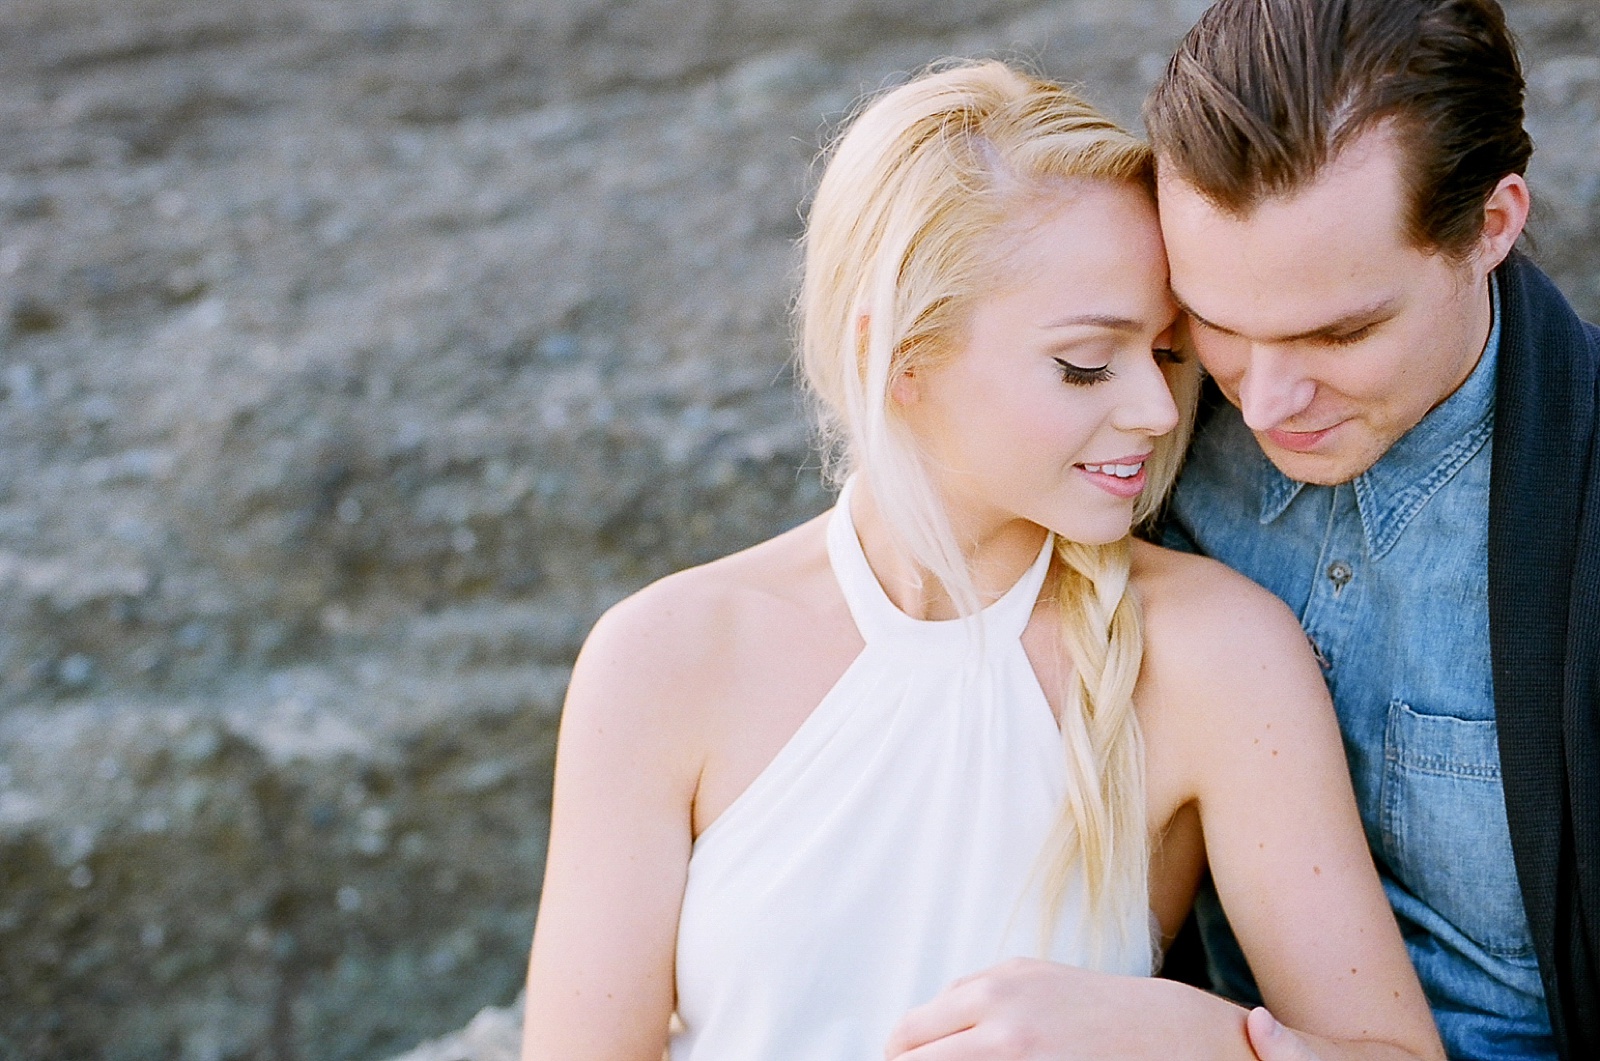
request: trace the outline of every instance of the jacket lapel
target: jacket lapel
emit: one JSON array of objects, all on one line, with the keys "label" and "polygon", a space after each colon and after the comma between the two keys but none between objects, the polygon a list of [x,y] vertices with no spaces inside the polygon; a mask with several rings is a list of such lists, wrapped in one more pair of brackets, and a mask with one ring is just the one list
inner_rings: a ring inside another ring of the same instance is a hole
[{"label": "jacket lapel", "polygon": [[[1520,884],[1559,1042],[1571,1042],[1565,1018],[1572,990],[1573,902],[1573,820],[1568,801],[1571,769],[1587,770],[1584,761],[1568,761],[1564,731],[1572,729],[1572,709],[1581,706],[1593,718],[1593,661],[1568,673],[1568,661],[1595,653],[1595,598],[1574,591],[1579,527],[1585,522],[1585,498],[1595,417],[1595,367],[1583,326],[1550,281],[1517,254],[1497,273],[1504,316],[1497,393],[1489,527],[1490,637],[1504,790]],[[1591,574],[1597,561],[1591,554],[1583,559]]]},{"label": "jacket lapel", "polygon": [[1582,517],[1576,528],[1577,554],[1572,572],[1563,711],[1563,726],[1572,844],[1570,879],[1572,915],[1569,990],[1573,1008],[1567,1019],[1567,1037],[1573,1056],[1600,1056],[1600,892],[1600,439],[1600,330],[1588,325],[1585,345],[1576,351],[1573,363],[1579,391],[1586,385],[1589,398],[1587,415],[1574,418],[1588,424],[1586,460],[1580,460],[1578,470],[1587,469]]}]

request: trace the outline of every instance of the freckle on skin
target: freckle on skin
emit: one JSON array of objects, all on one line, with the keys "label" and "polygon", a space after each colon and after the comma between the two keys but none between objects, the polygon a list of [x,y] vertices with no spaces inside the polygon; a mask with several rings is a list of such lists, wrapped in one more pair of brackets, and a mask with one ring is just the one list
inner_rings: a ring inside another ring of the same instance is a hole
[{"label": "freckle on skin", "polygon": [[1279,752],[1276,748],[1271,751],[1271,755],[1275,757],[1278,756]]},{"label": "freckle on skin", "polygon": [[1320,875],[1321,871],[1319,866],[1313,866],[1313,871],[1315,875]]},{"label": "freckle on skin", "polygon": [[1358,971],[1356,967],[1352,967],[1350,971],[1352,975],[1356,975]]}]

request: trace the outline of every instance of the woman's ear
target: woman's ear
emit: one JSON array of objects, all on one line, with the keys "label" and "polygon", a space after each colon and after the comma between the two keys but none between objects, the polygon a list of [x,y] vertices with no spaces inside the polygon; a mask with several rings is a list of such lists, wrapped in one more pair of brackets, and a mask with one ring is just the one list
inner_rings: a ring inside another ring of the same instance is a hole
[{"label": "woman's ear", "polygon": [[[920,398],[914,370],[907,368],[895,374],[888,384],[888,396],[899,405],[912,405]],[[865,312],[857,316],[856,336],[857,340],[857,354],[863,364],[867,361],[871,327],[871,316]]]},{"label": "woman's ear", "polygon": [[894,401],[903,406],[915,405],[920,396],[916,375],[913,369],[907,368],[896,374],[889,384],[889,395]]}]

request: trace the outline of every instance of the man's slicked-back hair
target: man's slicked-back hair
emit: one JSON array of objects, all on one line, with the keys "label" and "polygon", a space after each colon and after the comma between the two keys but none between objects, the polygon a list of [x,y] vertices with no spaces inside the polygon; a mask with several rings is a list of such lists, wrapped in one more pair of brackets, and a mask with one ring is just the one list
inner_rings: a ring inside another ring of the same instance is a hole
[{"label": "man's slicked-back hair", "polygon": [[1496,0],[1218,0],[1189,31],[1145,104],[1145,120],[1164,175],[1180,177],[1221,209],[1242,217],[1263,201],[1293,194],[1313,183],[1344,147],[1367,131],[1387,125],[1399,138],[1409,202],[1409,238],[1418,248],[1459,258],[1469,252],[1483,229],[1485,201],[1505,175],[1525,173],[1533,144],[1523,127],[1525,82],[1514,42]]}]

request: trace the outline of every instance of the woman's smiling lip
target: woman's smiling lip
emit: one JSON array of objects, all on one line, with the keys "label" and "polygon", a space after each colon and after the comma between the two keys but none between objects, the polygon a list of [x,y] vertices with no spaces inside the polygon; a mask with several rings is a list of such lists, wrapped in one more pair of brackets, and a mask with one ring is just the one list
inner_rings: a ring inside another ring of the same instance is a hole
[{"label": "woman's smiling lip", "polygon": [[1079,462],[1073,466],[1085,475],[1094,485],[1119,498],[1130,498],[1138,495],[1145,486],[1147,475],[1144,466],[1152,451],[1098,462]]}]

